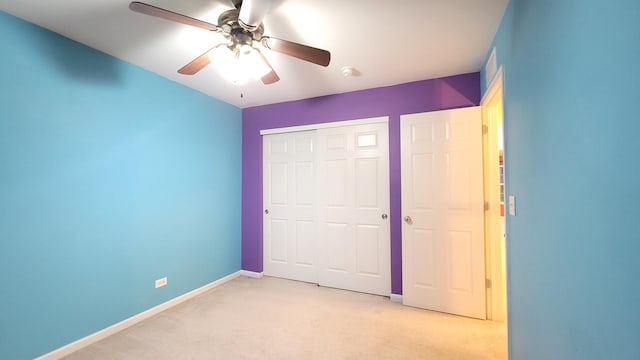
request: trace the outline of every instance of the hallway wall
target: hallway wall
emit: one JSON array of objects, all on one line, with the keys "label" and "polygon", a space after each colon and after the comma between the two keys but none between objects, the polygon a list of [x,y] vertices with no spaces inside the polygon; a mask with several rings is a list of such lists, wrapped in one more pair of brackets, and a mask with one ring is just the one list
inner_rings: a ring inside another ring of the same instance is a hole
[{"label": "hallway wall", "polygon": [[494,41],[498,62],[504,69],[504,103],[507,194],[516,195],[516,217],[507,217],[507,241],[510,354],[512,359],[522,360],[557,359],[567,360],[614,359],[640,359],[640,282],[637,277],[640,267],[640,240],[638,221],[640,217],[640,169],[638,157],[640,153],[640,125],[637,106],[640,102],[640,3],[636,0],[586,0],[540,1],[511,0]]}]

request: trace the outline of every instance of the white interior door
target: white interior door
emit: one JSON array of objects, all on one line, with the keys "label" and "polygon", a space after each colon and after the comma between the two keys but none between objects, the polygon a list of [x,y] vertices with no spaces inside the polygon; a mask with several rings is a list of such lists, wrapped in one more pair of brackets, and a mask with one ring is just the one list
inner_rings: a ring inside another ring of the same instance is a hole
[{"label": "white interior door", "polygon": [[264,274],[279,277],[310,282],[317,282],[317,229],[316,168],[316,131],[291,132],[290,133],[267,135],[263,136],[263,203],[265,208],[263,218],[263,254]]},{"label": "white interior door", "polygon": [[485,270],[484,266],[482,140],[481,116],[480,107],[467,108],[401,116],[401,160],[403,225],[402,229],[403,283],[403,303],[407,305],[482,319],[485,319]]},{"label": "white interior door", "polygon": [[319,216],[319,281],[320,285],[388,296],[390,292],[390,251],[389,200],[388,123],[383,123],[323,129],[318,130]]}]

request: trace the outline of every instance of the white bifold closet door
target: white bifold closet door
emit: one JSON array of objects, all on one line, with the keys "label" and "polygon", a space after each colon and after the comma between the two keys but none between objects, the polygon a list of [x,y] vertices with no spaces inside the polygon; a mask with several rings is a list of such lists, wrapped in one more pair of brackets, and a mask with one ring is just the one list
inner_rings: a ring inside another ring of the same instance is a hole
[{"label": "white bifold closet door", "polygon": [[387,123],[324,129],[318,130],[318,162],[319,220],[319,281],[322,285],[381,295],[390,296],[390,262],[389,189],[388,128]]},{"label": "white bifold closet door", "polygon": [[318,277],[317,264],[318,257],[317,240],[318,236],[317,210],[316,131],[304,131],[263,136],[263,201],[264,205],[263,228],[264,273],[268,275],[302,281],[317,282]]},{"label": "white bifold closet door", "polygon": [[402,235],[403,277],[403,304],[413,306],[483,319],[485,318],[484,211],[483,200],[482,139],[480,107],[467,108],[401,116],[402,205],[403,221]]},{"label": "white bifold closet door", "polygon": [[325,286],[389,296],[390,292],[389,168],[388,159],[388,124],[380,123],[334,127],[309,131],[263,135],[263,200],[265,208],[264,221],[264,275],[318,283]]}]

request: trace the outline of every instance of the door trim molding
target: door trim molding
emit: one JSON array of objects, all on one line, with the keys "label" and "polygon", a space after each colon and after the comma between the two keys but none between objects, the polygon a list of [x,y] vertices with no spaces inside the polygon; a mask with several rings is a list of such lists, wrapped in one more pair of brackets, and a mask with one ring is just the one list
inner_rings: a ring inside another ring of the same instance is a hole
[{"label": "door trim molding", "polygon": [[489,100],[495,95],[496,91],[500,88],[504,92],[503,88],[504,86],[504,71],[502,66],[500,66],[491,80],[489,84],[487,84],[485,92],[481,99],[480,106],[484,107]]},{"label": "door trim molding", "polygon": [[[495,226],[485,226],[485,242],[487,257],[487,277],[491,280],[492,286],[487,292],[487,301],[488,319],[496,321],[506,321],[508,316],[507,312],[508,306],[506,297],[507,284],[506,275],[506,258],[503,264],[502,252],[506,251],[506,238],[502,238],[506,231],[507,214],[504,214],[505,228],[501,231],[494,214],[485,211],[486,224]],[[496,127],[501,126],[504,130],[504,85],[503,70],[501,65],[496,75],[487,88],[481,102],[483,117],[483,126],[487,126],[488,132],[483,137],[483,153],[495,156],[498,152],[498,136]],[[500,182],[498,165],[494,163],[493,168],[485,163],[485,172],[488,170],[493,172],[493,177],[485,173],[485,194],[490,191],[487,186],[494,186]],[[499,117],[489,110],[496,105],[500,105]],[[498,198],[499,189],[494,189],[494,199]],[[503,184],[506,184],[506,174],[503,174],[504,178]],[[503,164],[503,170],[507,165]],[[503,151],[505,150],[503,141]]]},{"label": "door trim molding", "polygon": [[269,129],[265,129],[260,131],[260,135],[279,134],[284,133],[304,131],[347,126],[380,123],[389,123],[389,116],[384,116],[382,117],[377,117],[361,119],[340,121],[333,122],[304,125]]}]

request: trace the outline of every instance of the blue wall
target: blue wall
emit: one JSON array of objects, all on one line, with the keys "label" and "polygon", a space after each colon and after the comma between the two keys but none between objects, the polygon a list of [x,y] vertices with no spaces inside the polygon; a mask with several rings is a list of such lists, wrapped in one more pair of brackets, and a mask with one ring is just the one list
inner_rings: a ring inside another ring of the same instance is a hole
[{"label": "blue wall", "polygon": [[[0,14],[0,359],[26,359],[41,355],[240,269],[241,167],[241,113],[238,109],[1,12]],[[154,290],[154,279],[168,276],[169,285]]]},{"label": "blue wall", "polygon": [[511,0],[495,40],[498,62],[504,66],[505,132],[507,191],[517,197],[517,216],[508,218],[509,333],[511,359],[564,359],[640,359],[640,124],[638,112],[640,95],[640,2],[633,0],[608,1],[604,0]]}]

